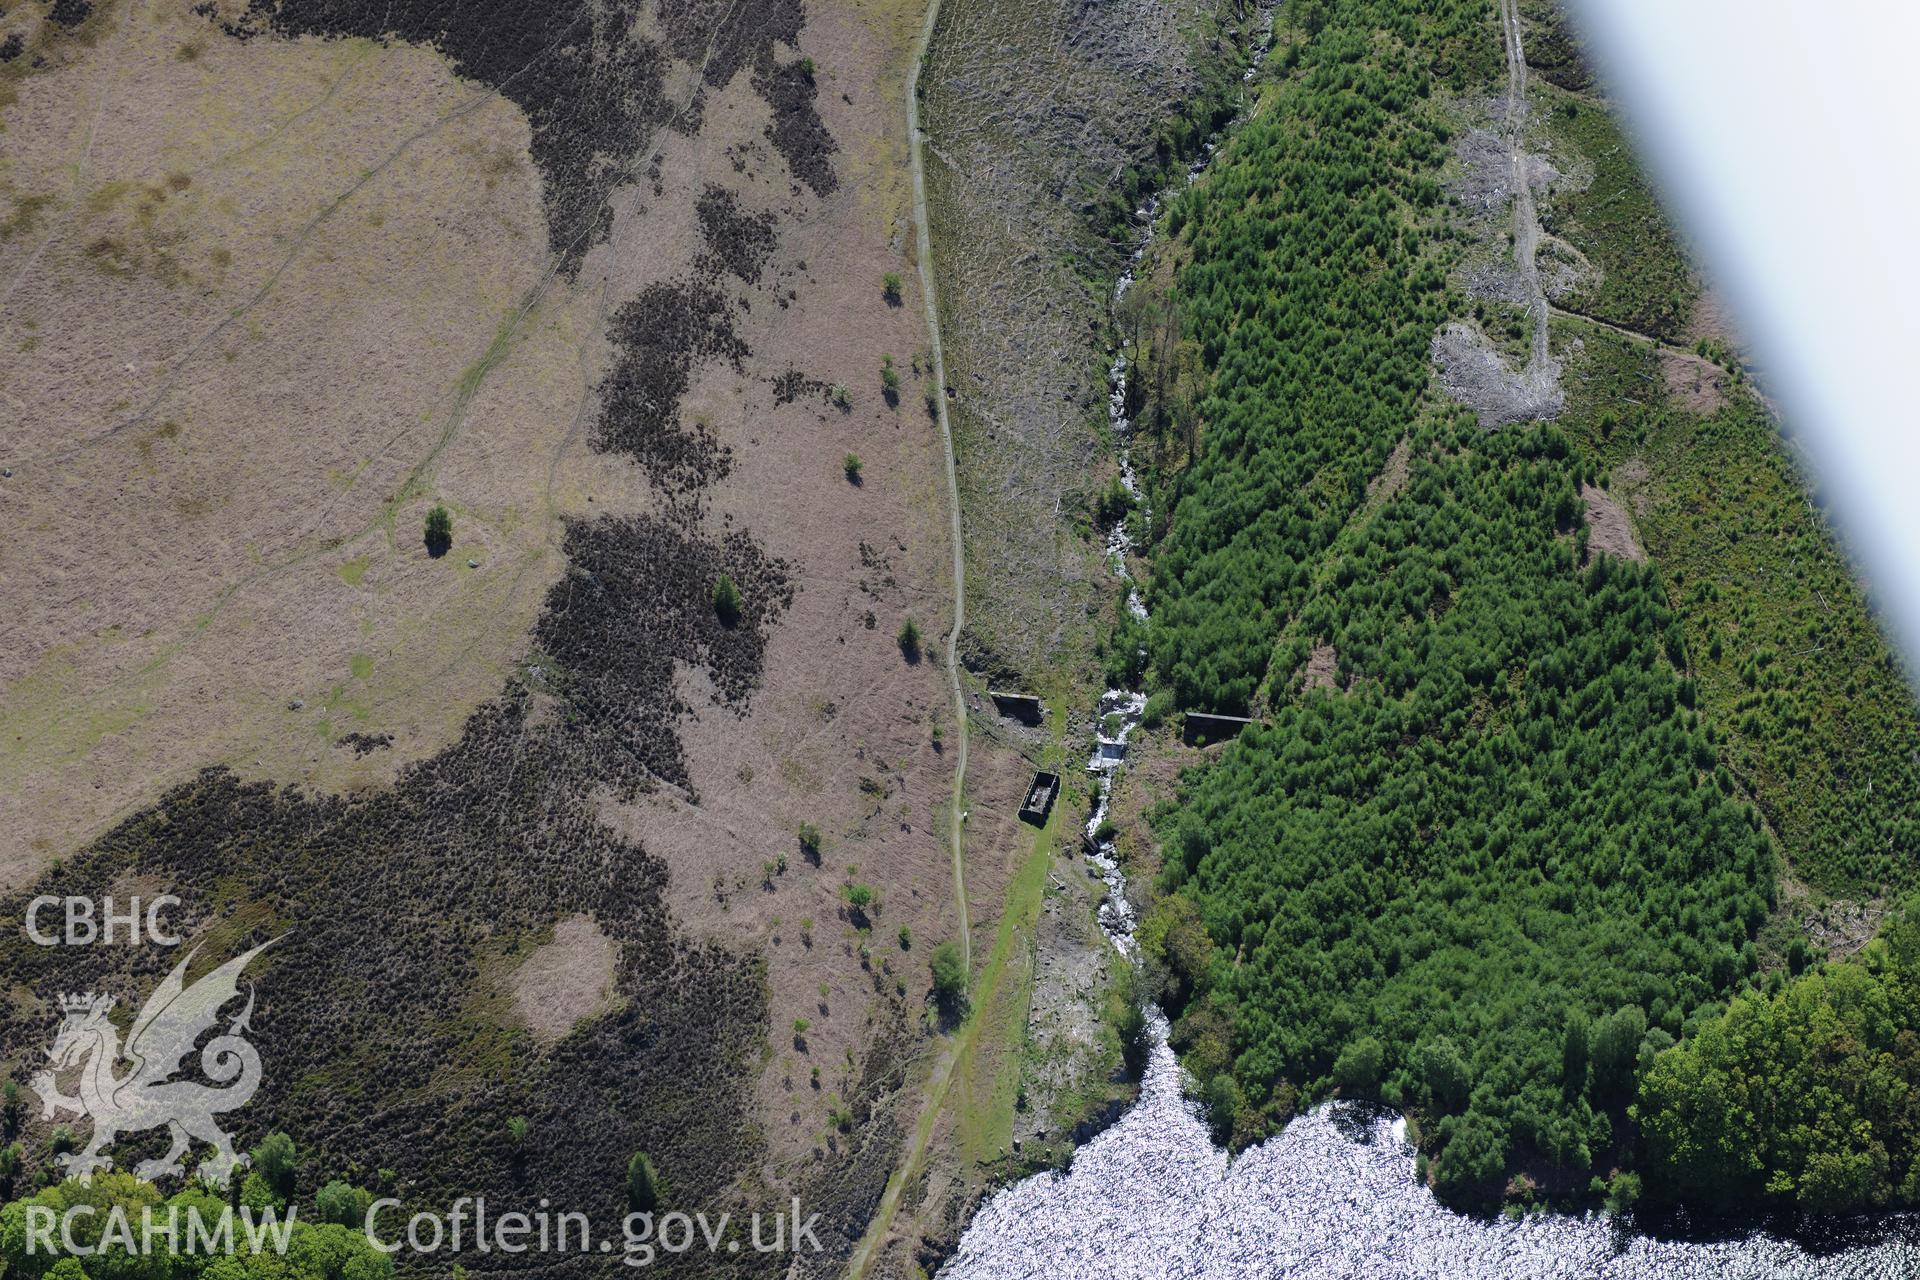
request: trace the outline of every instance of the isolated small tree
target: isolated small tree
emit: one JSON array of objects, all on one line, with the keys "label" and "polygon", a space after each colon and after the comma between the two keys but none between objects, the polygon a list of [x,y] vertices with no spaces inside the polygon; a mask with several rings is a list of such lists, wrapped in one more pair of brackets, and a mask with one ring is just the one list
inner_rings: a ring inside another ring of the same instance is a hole
[{"label": "isolated small tree", "polygon": [[1642,1194],[1642,1180],[1639,1174],[1630,1172],[1617,1172],[1608,1180],[1604,1208],[1609,1216],[1618,1216],[1631,1209]]},{"label": "isolated small tree", "polygon": [[910,950],[912,945],[912,937],[910,927],[904,924],[899,928],[898,935],[899,945],[902,950]]},{"label": "isolated small tree", "polygon": [[837,384],[831,388],[829,395],[832,404],[843,412],[849,412],[852,406],[852,399],[850,390],[844,385]]},{"label": "isolated small tree", "polygon": [[424,542],[430,556],[437,558],[445,555],[452,545],[452,521],[451,514],[444,505],[435,504],[426,514],[424,526]]},{"label": "isolated small tree", "polygon": [[817,827],[810,823],[802,823],[798,832],[798,841],[803,854],[808,861],[817,866],[820,864],[823,840],[821,834]]},{"label": "isolated small tree", "polygon": [[880,375],[884,398],[889,407],[897,407],[900,396],[900,378],[891,355],[884,356]]},{"label": "isolated small tree", "polygon": [[529,1135],[530,1125],[525,1116],[517,1115],[509,1118],[506,1124],[506,1131],[511,1141],[516,1145],[523,1145]]},{"label": "isolated small tree", "polygon": [[922,638],[920,630],[916,622],[912,617],[908,617],[903,623],[897,635],[897,642],[902,653],[909,662],[918,662],[922,652]]},{"label": "isolated small tree", "polygon": [[292,1193],[297,1156],[295,1147],[290,1137],[283,1132],[273,1132],[251,1151],[253,1168],[274,1192],[284,1197]]},{"label": "isolated small tree", "polygon": [[857,454],[849,453],[843,458],[843,469],[846,479],[851,483],[857,486],[862,483],[862,461]]},{"label": "isolated small tree", "polygon": [[316,1195],[316,1207],[321,1221],[349,1227],[361,1226],[372,1199],[371,1195],[337,1179],[328,1182]]},{"label": "isolated small tree", "polygon": [[902,278],[897,272],[886,272],[882,278],[883,297],[891,305],[900,305],[902,298]]},{"label": "isolated small tree", "polygon": [[929,960],[935,998],[944,1010],[956,1016],[964,1011],[966,1006],[967,972],[960,948],[956,942],[948,940],[936,947]]},{"label": "isolated small tree", "polygon": [[629,1161],[627,1173],[627,1187],[630,1206],[636,1212],[649,1213],[654,1212],[664,1198],[664,1183],[649,1156],[644,1152],[636,1152]]},{"label": "isolated small tree", "polygon": [[739,590],[729,575],[722,573],[715,582],[712,597],[713,608],[718,619],[724,627],[733,628],[741,617],[742,601]]}]

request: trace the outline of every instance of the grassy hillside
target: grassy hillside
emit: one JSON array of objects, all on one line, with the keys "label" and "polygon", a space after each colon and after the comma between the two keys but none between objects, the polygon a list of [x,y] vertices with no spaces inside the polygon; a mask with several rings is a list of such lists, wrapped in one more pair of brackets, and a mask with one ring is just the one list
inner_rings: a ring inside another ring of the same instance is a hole
[{"label": "grassy hillside", "polygon": [[1538,90],[1553,105],[1545,129],[1554,158],[1568,160],[1571,180],[1561,184],[1542,208],[1544,230],[1579,248],[1591,269],[1556,302],[1565,309],[1663,338],[1678,339],[1686,329],[1699,289],[1694,273],[1666,222],[1656,196],[1637,161],[1632,145],[1609,112],[1590,99],[1571,93],[1555,94]]},{"label": "grassy hillside", "polygon": [[1920,829],[1914,815],[1920,800],[1920,727],[1907,678],[1819,508],[1765,413],[1747,395],[1736,395],[1709,417],[1669,404],[1645,405],[1646,379],[1660,375],[1659,351],[1569,319],[1562,328],[1584,346],[1591,379],[1572,397],[1565,422],[1632,509],[1649,551],[1666,569],[1670,596],[1679,614],[1703,713],[1719,733],[1719,753],[1764,811],[1796,873],[1822,891],[1866,897],[1913,884]]},{"label": "grassy hillside", "polygon": [[1049,0],[949,0],[941,5],[922,88],[927,197],[966,545],[969,620],[962,651],[969,668],[1001,684],[1021,683],[1049,691],[1070,684],[1090,696],[1096,625],[1115,600],[1111,575],[1091,534],[1093,504],[1111,472],[1105,414],[1107,361],[1095,344],[1107,327],[1110,290],[1138,236],[1132,212],[1197,150],[1209,129],[1234,108],[1255,12],[1221,0],[1133,0],[1117,6],[1084,6]]}]

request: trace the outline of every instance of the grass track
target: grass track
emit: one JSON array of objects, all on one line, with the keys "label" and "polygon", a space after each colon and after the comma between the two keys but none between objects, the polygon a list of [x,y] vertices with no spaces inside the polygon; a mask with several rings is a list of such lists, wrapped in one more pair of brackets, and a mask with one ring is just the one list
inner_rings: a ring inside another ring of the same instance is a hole
[{"label": "grass track", "polygon": [[[1018,1081],[1018,1061],[1010,1077],[979,1058],[979,1051],[1007,1040],[1009,1020],[1025,1021],[1030,970],[1013,962],[1026,952],[1018,944],[1032,938],[1065,805],[1057,802],[1047,825],[1041,829],[1017,871],[986,962],[971,991],[975,1001],[967,1018],[950,1036],[929,1077],[921,1113],[866,1232],[849,1260],[847,1280],[860,1280],[890,1230],[903,1192],[921,1171],[941,1116],[947,1111],[956,1077],[961,1085],[957,1102],[968,1105],[956,1123],[957,1139],[965,1153],[977,1156],[1008,1125]],[[1008,974],[1017,975],[1014,985],[1008,985]]]},{"label": "grass track", "polygon": [[951,527],[953,598],[952,619],[945,646],[945,664],[958,733],[953,802],[950,818],[951,851],[961,947],[970,973],[971,969],[970,921],[964,879],[964,788],[968,757],[968,720],[959,674],[957,647],[965,616],[965,568],[956,462],[945,391],[944,360],[927,212],[918,105],[919,80],[940,8],[937,0],[932,0],[913,52],[905,91],[917,263],[930,342],[935,396],[942,441]]}]

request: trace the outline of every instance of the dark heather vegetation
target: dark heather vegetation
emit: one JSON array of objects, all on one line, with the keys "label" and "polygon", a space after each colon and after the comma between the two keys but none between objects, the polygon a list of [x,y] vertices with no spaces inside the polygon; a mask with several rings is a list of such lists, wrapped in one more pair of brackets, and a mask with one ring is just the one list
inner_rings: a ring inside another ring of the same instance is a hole
[{"label": "dark heather vegetation", "polygon": [[[130,878],[164,884],[183,901],[172,919],[212,959],[278,938],[247,975],[259,988],[249,1036],[268,1068],[254,1102],[231,1121],[236,1140],[256,1144],[270,1121],[300,1143],[265,1142],[242,1203],[282,1198],[338,1218],[360,1199],[340,1175],[420,1209],[445,1209],[461,1195],[524,1205],[538,1195],[611,1223],[630,1208],[636,1151],[672,1181],[662,1193],[722,1212],[768,1208],[796,1193],[822,1210],[823,1269],[857,1236],[900,1136],[870,1102],[903,1073],[908,1019],[894,1012],[846,1093],[861,1122],[828,1162],[773,1168],[753,1092],[770,1032],[763,956],[686,936],[667,909],[665,862],[603,821],[597,797],[671,786],[698,804],[678,726],[687,715],[743,715],[761,678],[766,645],[795,591],[786,567],[745,528],[708,521],[703,500],[730,461],[705,426],[683,421],[678,402],[699,366],[746,356],[733,323],[781,225],[709,190],[699,211],[707,251],[673,279],[653,285],[609,317],[614,350],[588,436],[596,449],[630,458],[669,500],[649,515],[571,520],[561,546],[568,563],[529,634],[527,662],[442,751],[404,767],[393,783],[330,796],[208,768],[38,879],[0,891],[0,963],[2,1097],[15,1099],[61,1023],[59,993],[109,991],[137,1005],[177,959],[153,947],[38,949],[16,927],[29,899],[42,892],[100,899]],[[749,67],[810,187],[830,189],[832,149],[804,92],[781,69],[803,16],[797,0],[506,7],[287,0],[220,28],[241,39],[268,23],[286,35],[396,36],[436,44],[471,78],[499,87],[528,113],[557,266],[571,268],[604,220],[606,193],[631,177],[655,128],[698,130],[701,100],[669,105],[660,87],[669,59],[690,50],[714,92]],[[546,1046],[519,1023],[508,987],[512,974],[564,919],[589,916],[614,946],[611,1005]],[[36,1194],[56,1176],[51,1157],[75,1146],[73,1131],[10,1106],[0,1147],[0,1195]],[[384,1255],[368,1270],[331,1244],[329,1223],[313,1228],[319,1263],[237,1260],[235,1271],[324,1280],[381,1280]],[[791,1258],[745,1253],[657,1260],[668,1272],[704,1276],[784,1274]],[[493,1269],[570,1276],[619,1272],[618,1257],[497,1258]],[[112,1152],[122,1168],[165,1152],[165,1132],[128,1135]],[[104,1273],[62,1258],[60,1280]],[[678,682],[692,670],[706,695],[684,694]],[[165,1275],[196,1274],[159,1252]]]},{"label": "dark heather vegetation", "polygon": [[[1631,1200],[1636,1144],[1634,1090],[1662,1052],[1717,1021],[1762,967],[1754,938],[1775,908],[1776,859],[1762,816],[1725,760],[1725,736],[1701,715],[1700,625],[1663,567],[1589,552],[1579,487],[1608,479],[1584,426],[1535,424],[1486,433],[1429,389],[1427,349],[1436,326],[1469,305],[1447,288],[1453,238],[1437,185],[1449,138],[1446,99],[1492,84],[1501,42],[1491,7],[1465,0],[1418,6],[1381,0],[1316,10],[1277,54],[1282,74],[1200,184],[1171,205],[1180,329],[1205,373],[1196,447],[1159,449],[1152,505],[1171,516],[1156,550],[1150,680],[1183,707],[1264,716],[1183,784],[1180,805],[1162,814],[1167,895],[1141,930],[1150,969],[1221,1137],[1242,1142],[1273,1128],[1300,1099],[1332,1092],[1380,1098],[1413,1111],[1428,1178],[1453,1203],[1495,1202],[1520,1164],[1553,1195],[1609,1190],[1616,1206]],[[1302,691],[1301,672],[1316,644],[1339,655],[1337,688]],[[1405,444],[1406,483],[1368,494],[1396,444]]]},{"label": "dark heather vegetation", "polygon": [[593,443],[597,449],[626,454],[642,465],[653,484],[670,497],[693,498],[732,469],[731,455],[704,423],[683,421],[678,407],[695,371],[707,360],[726,359],[738,366],[749,351],[734,333],[732,301],[711,283],[683,280],[651,285],[615,313],[610,326],[620,349],[614,365],[599,385],[604,408],[595,425]]},{"label": "dark heather vegetation", "polygon": [[774,215],[767,211],[753,212],[743,209],[734,192],[708,183],[695,208],[709,260],[706,265],[709,271],[724,270],[748,284],[759,283],[766,261],[778,244]]},{"label": "dark heather vegetation", "polygon": [[[707,94],[724,90],[743,69],[771,113],[766,135],[796,177],[822,196],[838,187],[832,159],[837,147],[818,115],[812,78],[799,62],[781,63],[775,45],[796,46],[805,15],[800,0],[747,0],[727,6],[707,0],[614,0],[604,3],[570,0],[539,6],[487,3],[451,6],[442,0],[250,0],[244,19],[225,28],[240,38],[267,26],[287,35],[397,37],[439,48],[465,77],[497,88],[525,112],[530,125],[532,153],[541,170],[551,249],[559,263],[570,271],[608,223],[611,191],[634,178],[652,138],[667,127],[691,134],[699,129]],[[665,92],[670,56],[700,68],[700,91],[682,102]],[[735,271],[754,261],[754,249],[728,261]],[[195,10],[219,20],[213,5]]]},{"label": "dark heather vegetation", "polygon": [[[783,610],[785,575],[741,534],[718,541],[651,517],[576,523],[565,541],[573,572],[553,587],[534,637],[540,663],[472,717],[458,743],[404,771],[395,785],[346,797],[315,795],[209,769],[41,880],[0,900],[0,918],[17,920],[35,892],[101,897],[126,876],[157,877],[182,899],[179,926],[217,956],[280,937],[249,975],[260,987],[250,1038],[270,1068],[235,1137],[268,1119],[297,1136],[315,1168],[389,1168],[410,1207],[444,1207],[463,1194],[513,1202],[529,1188],[612,1221],[626,1210],[628,1159],[643,1149],[700,1203],[771,1204],[772,1191],[740,1177],[758,1164],[765,1142],[751,1118],[753,1065],[767,1033],[765,980],[758,957],[682,937],[665,906],[666,864],[597,818],[590,796],[688,782],[673,681],[682,664],[709,672],[718,715],[743,708],[757,679],[766,633]],[[22,1014],[0,1020],[0,1056],[23,1077],[55,1035],[59,991],[147,991],[177,958],[153,948],[38,949],[14,929],[0,936],[0,977]],[[615,944],[617,1006],[546,1050],[512,1024],[499,984],[559,919],[589,914]],[[711,584],[722,571],[741,585],[742,618],[731,630],[714,615]],[[127,1138],[113,1156],[128,1165],[165,1149],[163,1133]],[[741,1257],[687,1267],[690,1274],[753,1273],[766,1260]],[[29,1131],[29,1177],[48,1173],[49,1139]],[[602,1272],[601,1260],[570,1256],[561,1273]],[[303,1167],[294,1188],[305,1197],[314,1187]]]}]

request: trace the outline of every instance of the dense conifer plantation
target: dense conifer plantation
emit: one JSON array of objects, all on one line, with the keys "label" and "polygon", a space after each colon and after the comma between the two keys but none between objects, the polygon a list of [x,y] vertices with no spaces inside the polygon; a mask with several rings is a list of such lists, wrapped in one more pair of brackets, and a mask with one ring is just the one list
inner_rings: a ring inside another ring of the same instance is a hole
[{"label": "dense conifer plantation", "polygon": [[[1453,259],[1436,177],[1447,151],[1446,100],[1487,81],[1499,43],[1490,6],[1463,0],[1418,5],[1385,1],[1336,5],[1287,49],[1287,70],[1203,181],[1169,215],[1190,256],[1175,284],[1186,330],[1209,376],[1202,439],[1188,471],[1158,477],[1171,517],[1156,560],[1151,678],[1188,708],[1267,714],[1187,784],[1164,820],[1167,900],[1142,937],[1168,972],[1176,1035],[1224,1133],[1247,1138],[1280,1121],[1303,1092],[1379,1096],[1414,1110],[1437,1189],[1457,1203],[1495,1200],[1521,1163],[1559,1189],[1580,1191],[1632,1155],[1627,1111],[1641,1063],[1712,1018],[1759,967],[1752,939],[1772,906],[1775,864],[1757,812],[1740,797],[1695,709],[1682,628],[1656,568],[1588,553],[1578,484],[1599,479],[1591,460],[1551,424],[1484,432],[1429,387],[1428,341],[1455,306],[1445,281]],[[1338,653],[1341,688],[1301,691],[1298,672],[1315,643]],[[1408,482],[1370,499],[1367,486],[1404,439]],[[1210,947],[1179,926],[1195,910]]]}]

